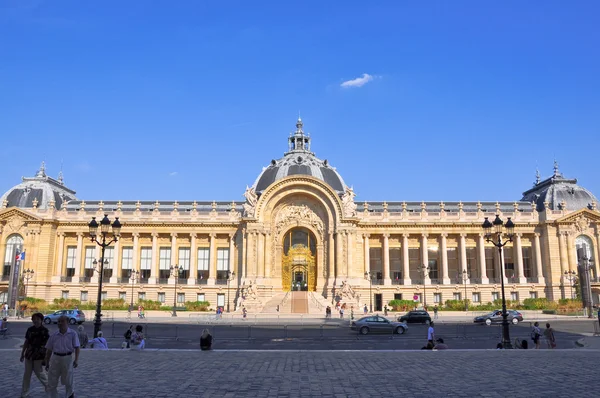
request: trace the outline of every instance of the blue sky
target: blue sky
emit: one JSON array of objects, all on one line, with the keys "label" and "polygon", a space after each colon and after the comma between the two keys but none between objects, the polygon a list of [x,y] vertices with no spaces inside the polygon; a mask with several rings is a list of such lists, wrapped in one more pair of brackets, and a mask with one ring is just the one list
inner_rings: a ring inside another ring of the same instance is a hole
[{"label": "blue sky", "polygon": [[[242,200],[244,190],[273,158],[280,158],[287,147],[286,139],[300,111],[317,156],[328,160],[357,192],[356,200],[419,201],[518,200],[534,181],[537,166],[544,178],[551,174],[554,157],[565,175],[578,178],[581,185],[600,196],[597,154],[600,119],[600,24],[600,3],[593,1],[502,1],[363,2],[347,1],[53,1],[3,0],[0,4],[0,191],[6,191],[25,175],[33,175],[44,159],[49,174],[56,177],[62,164],[66,182],[84,200]],[[363,85],[342,83],[369,75]]]}]

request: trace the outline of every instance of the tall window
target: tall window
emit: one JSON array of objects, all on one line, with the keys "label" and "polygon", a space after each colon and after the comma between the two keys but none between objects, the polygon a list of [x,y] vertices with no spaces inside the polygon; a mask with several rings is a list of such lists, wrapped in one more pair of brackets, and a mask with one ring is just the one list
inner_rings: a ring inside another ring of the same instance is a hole
[{"label": "tall window", "polygon": [[76,261],[76,252],[77,248],[73,246],[68,246],[67,249],[66,270],[66,276],[68,277],[72,277],[75,275]]},{"label": "tall window", "polygon": [[198,261],[197,278],[206,280],[208,278],[209,270],[209,252],[210,254],[209,248],[198,248]]},{"label": "tall window", "polygon": [[177,303],[180,304],[185,304],[185,293],[177,293]]},{"label": "tall window", "polygon": [[168,279],[170,275],[171,259],[171,248],[159,248],[159,270],[160,274],[159,277],[161,280]]},{"label": "tall window", "polygon": [[80,301],[83,302],[87,302],[88,300],[88,292],[86,291],[81,291],[80,296]]},{"label": "tall window", "polygon": [[451,248],[447,248],[448,271],[448,276],[453,279],[455,275],[459,274],[458,257],[458,252],[457,248],[453,247]]},{"label": "tall window", "polygon": [[114,266],[114,247],[107,247],[105,250],[104,257],[105,263],[103,271],[103,277],[108,278],[112,277],[113,273]]},{"label": "tall window", "polygon": [[165,303],[166,299],[166,294],[163,292],[159,292],[158,295],[158,301],[161,303]]},{"label": "tall window", "polygon": [[17,252],[23,250],[23,238],[18,235],[11,235],[7,240],[6,245],[4,266],[2,276],[10,276],[11,268],[15,261]]},{"label": "tall window", "polygon": [[229,269],[229,248],[217,248],[217,279],[227,279],[227,272]]},{"label": "tall window", "polygon": [[421,261],[421,254],[419,248],[409,248],[409,262],[410,278],[414,281],[422,280],[423,278],[421,271],[422,266]]},{"label": "tall window", "polygon": [[479,270],[477,266],[477,255],[476,248],[472,247],[468,247],[467,249],[466,247],[467,265],[467,269],[469,273],[472,278],[476,278],[480,277],[479,272]]},{"label": "tall window", "polygon": [[496,271],[495,260],[495,256],[494,254],[496,250],[495,248],[486,247],[485,250],[486,272],[488,278],[497,279],[500,277],[497,273]]},{"label": "tall window", "polygon": [[443,303],[442,302],[442,294],[440,293],[434,293],[434,303],[439,304]]},{"label": "tall window", "polygon": [[131,247],[124,247],[122,251],[122,264],[121,277],[124,278],[129,278],[129,273],[131,269],[132,271],[133,265],[133,248]]},{"label": "tall window", "polygon": [[90,278],[94,276],[94,265],[93,263],[95,259],[95,247],[93,247],[87,246],[89,247],[85,247],[85,255],[84,259],[85,277]]},{"label": "tall window", "polygon": [[438,258],[438,248],[436,247],[431,247],[429,248],[428,249],[428,255],[429,277],[434,280],[438,279],[439,275]]},{"label": "tall window", "polygon": [[504,247],[503,249],[505,276],[509,279],[517,277],[516,273],[515,272],[515,265],[513,259],[513,254],[514,250],[513,247]]},{"label": "tall window", "polygon": [[401,248],[389,248],[390,264],[390,270],[394,280],[400,281],[399,280],[403,279],[401,271],[402,271],[401,252]]},{"label": "tall window", "polygon": [[142,247],[140,255],[140,279],[148,279],[151,275],[152,250],[151,247]]},{"label": "tall window", "polygon": [[481,301],[480,293],[472,293],[472,302],[475,303],[480,303]]},{"label": "tall window", "polygon": [[179,251],[179,264],[178,264],[183,270],[180,274],[180,278],[186,279],[189,278],[190,272],[190,248],[180,248]]},{"label": "tall window", "polygon": [[499,293],[497,292],[492,292],[492,302],[495,302],[499,300]]},{"label": "tall window", "polygon": [[382,278],[382,248],[369,248],[370,271],[373,276],[373,279],[381,280]]},{"label": "tall window", "polygon": [[531,247],[523,247],[522,250],[523,261],[524,275],[526,278],[530,278],[533,276],[532,263],[532,252]]}]

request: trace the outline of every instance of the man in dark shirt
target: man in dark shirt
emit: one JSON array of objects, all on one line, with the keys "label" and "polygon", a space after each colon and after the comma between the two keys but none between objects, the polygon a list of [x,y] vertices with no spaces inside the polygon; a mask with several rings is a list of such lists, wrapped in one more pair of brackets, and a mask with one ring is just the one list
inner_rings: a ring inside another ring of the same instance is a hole
[{"label": "man in dark shirt", "polygon": [[33,326],[29,327],[26,332],[25,339],[21,354],[20,361],[25,363],[25,370],[23,378],[21,397],[28,397],[29,393],[31,375],[33,370],[33,372],[46,389],[48,382],[47,375],[44,369],[44,360],[46,352],[45,346],[49,338],[49,331],[43,324],[43,314],[39,313],[34,313],[32,317]]}]

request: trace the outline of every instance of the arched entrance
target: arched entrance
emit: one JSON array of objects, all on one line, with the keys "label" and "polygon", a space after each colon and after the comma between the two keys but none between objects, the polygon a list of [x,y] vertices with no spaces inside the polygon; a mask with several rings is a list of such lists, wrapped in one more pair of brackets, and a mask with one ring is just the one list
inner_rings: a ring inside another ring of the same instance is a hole
[{"label": "arched entrance", "polygon": [[303,227],[300,227],[289,230],[284,236],[283,241],[282,274],[282,289],[285,291],[316,291],[316,279],[317,275],[316,264],[316,240],[313,233],[309,230]]}]

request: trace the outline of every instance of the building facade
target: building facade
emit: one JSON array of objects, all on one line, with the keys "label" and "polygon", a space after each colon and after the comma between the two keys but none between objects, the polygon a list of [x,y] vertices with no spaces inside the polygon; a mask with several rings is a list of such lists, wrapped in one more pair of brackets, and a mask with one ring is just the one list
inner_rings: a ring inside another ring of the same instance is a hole
[{"label": "building facade", "polygon": [[[15,305],[20,276],[26,268],[34,271],[33,277],[26,281],[27,295],[48,300],[63,297],[95,302],[100,276],[104,281],[102,298],[147,299],[163,301],[168,305],[190,301],[209,301],[213,306],[239,303],[240,296],[264,310],[274,305],[290,290],[308,290],[316,301],[330,302],[334,299],[361,306],[372,301],[376,310],[392,299],[414,299],[439,304],[452,299],[486,303],[500,298],[500,266],[504,262],[507,299],[522,301],[529,297],[570,298],[574,281],[564,273],[573,270],[578,276],[587,265],[594,301],[598,302],[600,268],[598,263],[600,234],[600,215],[594,195],[561,174],[556,163],[552,176],[542,181],[539,176],[533,186],[516,202],[354,202],[355,194],[328,161],[317,158],[310,148],[311,142],[300,119],[288,139],[288,150],[281,159],[271,161],[245,193],[246,202],[134,202],[77,200],[74,191],[66,187],[61,174],[56,180],[46,175],[44,164],[34,177],[27,178],[0,197],[0,254],[4,260],[0,289],[0,300]],[[106,250],[104,275],[98,275],[99,248],[89,240],[88,225],[93,216],[99,221],[106,213],[111,220],[118,216],[123,225],[120,239]],[[486,216],[492,221],[497,215],[516,224],[514,240],[500,252],[484,239],[482,225]],[[170,268],[176,264],[182,269],[176,282]],[[139,280],[130,278],[131,271],[139,271]]]}]

